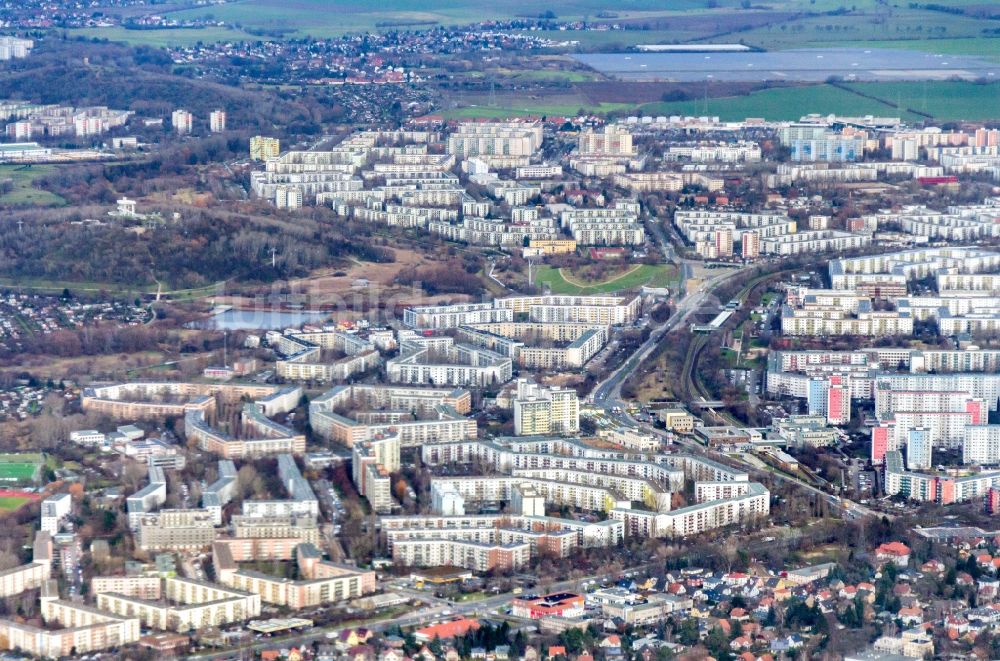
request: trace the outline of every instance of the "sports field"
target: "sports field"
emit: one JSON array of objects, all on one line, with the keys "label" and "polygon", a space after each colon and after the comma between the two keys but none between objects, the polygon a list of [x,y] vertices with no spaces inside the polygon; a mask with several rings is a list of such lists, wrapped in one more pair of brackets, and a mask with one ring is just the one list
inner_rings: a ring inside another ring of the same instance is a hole
[{"label": "sports field", "polygon": [[666,287],[676,283],[676,268],[668,264],[649,265],[641,264],[632,266],[626,270],[600,282],[583,281],[562,269],[545,266],[539,268],[536,277],[536,283],[547,286],[555,294],[599,294],[636,289],[643,286]]},{"label": "sports field", "polygon": [[0,511],[13,511],[32,501],[33,499],[27,496],[0,496]]},{"label": "sports field", "polygon": [[35,480],[44,458],[39,454],[2,454],[0,458],[0,483],[27,483]]}]

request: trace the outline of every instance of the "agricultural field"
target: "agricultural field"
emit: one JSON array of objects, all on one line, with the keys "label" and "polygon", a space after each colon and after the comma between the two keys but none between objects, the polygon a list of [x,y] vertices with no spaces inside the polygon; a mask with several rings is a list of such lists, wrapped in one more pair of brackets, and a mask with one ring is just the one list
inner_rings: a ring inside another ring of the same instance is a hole
[{"label": "agricultural field", "polygon": [[134,46],[166,47],[171,46],[181,47],[222,41],[253,40],[260,38],[240,30],[224,27],[213,27],[198,29],[187,28],[148,30],[131,30],[116,26],[103,28],[81,28],[66,31],[69,36],[124,42]]},{"label": "agricultural field", "polygon": [[904,43],[908,41],[924,43],[932,48],[935,40],[947,38],[982,38],[987,42],[984,31],[1000,28],[1000,21],[983,19],[932,11],[904,8],[889,11],[853,12],[838,16],[823,16],[803,18],[792,22],[771,24],[767,26],[740,32],[738,37],[746,44],[770,50],[782,50],[817,46],[821,44],[837,46],[874,46],[874,41]]},{"label": "agricultural field", "polygon": [[54,172],[57,166],[51,165],[35,165],[26,167],[21,165],[0,165],[0,182],[11,179],[12,185],[11,191],[0,195],[0,204],[11,206],[60,206],[65,204],[66,200],[60,196],[33,186],[35,181]]},{"label": "agricultural field", "polygon": [[516,117],[564,116],[573,117],[578,115],[581,110],[587,113],[602,115],[618,111],[627,111],[635,108],[631,104],[609,103],[599,103],[595,104],[584,102],[576,104],[547,103],[543,100],[526,101],[522,104],[513,105],[499,104],[495,106],[475,105],[450,109],[437,113],[448,119],[474,119],[478,118],[497,119]]},{"label": "agricultural field", "polygon": [[535,277],[536,283],[546,286],[555,294],[601,294],[636,289],[643,286],[666,287],[676,284],[677,269],[673,266],[668,264],[648,265],[642,264],[629,266],[625,271],[616,274],[602,281],[583,280],[566,270],[547,266],[540,267]]},{"label": "agricultural field", "polygon": [[980,121],[1000,118],[1000,82],[988,84],[980,84],[963,81],[935,81],[933,82],[904,82],[854,83],[849,86],[865,94],[876,96],[894,104],[931,115],[934,119],[947,121],[960,120]]},{"label": "agricultural field", "polygon": [[[243,28],[287,31],[290,36],[304,36],[324,37],[353,32],[386,29],[417,29],[441,25],[465,24],[483,20],[537,17],[548,11],[560,19],[575,19],[592,18],[603,11],[610,11],[623,18],[674,13],[679,10],[705,9],[707,0],[672,0],[671,11],[665,12],[660,0],[627,0],[612,4],[604,0],[555,0],[542,6],[529,0],[511,0],[486,6],[469,0],[438,0],[429,3],[421,0],[388,0],[372,5],[344,0],[292,0],[285,2],[274,0],[240,0],[226,4],[196,8],[170,13],[171,18],[185,19],[206,18],[240,24]],[[800,4],[806,4],[805,0],[793,0]]]},{"label": "agricultural field", "polygon": [[[672,0],[669,4],[658,0],[625,0],[613,3],[606,0],[554,0],[542,6],[528,0],[511,0],[486,6],[467,0],[388,0],[375,4],[354,2],[350,0],[237,0],[226,3],[176,9],[167,7],[160,12],[178,20],[200,19],[225,22],[239,29],[213,28],[190,30],[124,31],[118,28],[99,28],[75,33],[153,45],[194,43],[198,40],[227,40],[244,31],[299,38],[307,35],[320,38],[356,32],[401,29],[411,30],[443,25],[457,25],[492,19],[535,18],[543,15],[562,20],[614,19],[618,23],[648,27],[645,37],[639,29],[629,33],[597,32],[565,37],[580,41],[583,48],[605,47],[615,44],[686,41],[717,35],[737,34],[780,22],[775,17],[780,14],[815,14],[844,8],[842,0],[774,0],[765,9],[740,7],[739,3],[715,0]],[[859,12],[885,8],[875,0],[857,0],[850,5]],[[907,16],[913,10],[896,8],[895,15]],[[964,25],[947,34],[961,37]],[[201,38],[187,33],[202,32]]]},{"label": "agricultural field", "polygon": [[[741,96],[721,97],[674,102],[663,102],[647,104],[640,107],[644,114],[655,115],[703,115],[718,116],[724,121],[735,121],[751,117],[762,117],[769,120],[795,120],[806,114],[813,113],[852,115],[871,114],[876,115],[899,114],[895,108],[874,99],[869,99],[831,85],[819,85],[768,89]],[[911,120],[920,120],[917,114],[903,112],[902,117]]]},{"label": "agricultural field", "polygon": [[835,42],[817,43],[812,45],[819,47],[854,47],[877,48],[911,50],[946,55],[971,55],[980,57],[988,60],[1000,62],[1000,37],[970,37],[968,38],[948,38],[889,40],[869,40],[858,42],[848,40]]}]

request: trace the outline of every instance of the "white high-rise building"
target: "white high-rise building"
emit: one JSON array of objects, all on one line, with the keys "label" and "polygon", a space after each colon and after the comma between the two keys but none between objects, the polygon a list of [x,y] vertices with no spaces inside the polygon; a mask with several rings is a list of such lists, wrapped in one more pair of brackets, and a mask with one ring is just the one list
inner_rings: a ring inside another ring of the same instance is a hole
[{"label": "white high-rise building", "polygon": [[279,186],[276,191],[275,198],[275,206],[280,209],[286,209],[293,210],[301,208],[303,203],[302,190],[300,189],[288,186]]},{"label": "white high-rise building", "polygon": [[226,112],[220,109],[210,113],[210,131],[214,133],[222,132],[226,130],[226,123],[227,119]]},{"label": "white high-rise building", "polygon": [[579,432],[579,404],[576,391],[569,388],[546,388],[525,379],[519,379],[517,383],[517,395],[513,402],[515,434],[521,436],[559,434],[572,434]]},{"label": "white high-rise building", "polygon": [[589,129],[582,132],[578,139],[578,150],[581,155],[592,156],[597,155],[619,157],[633,157],[636,152],[632,142],[632,136],[628,129],[622,126],[612,124],[606,126],[602,132],[595,132]]},{"label": "white high-rise building", "polygon": [[932,465],[932,449],[931,436],[925,428],[915,428],[909,430],[906,449],[907,465],[909,470],[929,469]]},{"label": "white high-rise building", "polygon": [[193,115],[185,109],[176,109],[171,116],[171,124],[176,133],[181,134],[188,134],[192,132],[193,126]]},{"label": "white high-rise building", "polygon": [[40,515],[40,529],[45,532],[54,535],[59,532],[59,525],[61,520],[71,513],[72,500],[70,494],[65,493],[52,496],[42,501]]}]

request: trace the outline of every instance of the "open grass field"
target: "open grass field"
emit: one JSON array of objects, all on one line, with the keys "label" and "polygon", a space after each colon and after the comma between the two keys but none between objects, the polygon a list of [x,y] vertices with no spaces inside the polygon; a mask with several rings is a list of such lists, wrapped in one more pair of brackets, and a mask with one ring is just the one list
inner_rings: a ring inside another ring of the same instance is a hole
[{"label": "open grass field", "polygon": [[643,286],[666,287],[676,283],[676,268],[668,264],[650,265],[642,264],[633,266],[624,272],[600,282],[583,282],[561,269],[545,266],[539,268],[536,277],[536,282],[547,286],[555,294],[599,294],[636,289]]},{"label": "open grass field", "polygon": [[[742,96],[713,98],[686,101],[645,104],[641,108],[646,115],[703,115],[718,116],[724,121],[735,121],[750,117],[762,117],[769,120],[795,120],[806,114],[812,113],[852,115],[872,114],[877,115],[897,114],[896,109],[876,100],[868,99],[836,87],[824,84],[820,85],[769,89]],[[910,113],[902,113],[903,118],[915,120],[920,116]]]},{"label": "open grass field", "polygon": [[63,206],[67,201],[60,196],[33,186],[35,181],[54,172],[58,166],[52,165],[35,165],[28,167],[17,165],[0,165],[0,181],[8,179],[12,180],[14,186],[10,192],[0,196],[0,205],[11,206]]}]

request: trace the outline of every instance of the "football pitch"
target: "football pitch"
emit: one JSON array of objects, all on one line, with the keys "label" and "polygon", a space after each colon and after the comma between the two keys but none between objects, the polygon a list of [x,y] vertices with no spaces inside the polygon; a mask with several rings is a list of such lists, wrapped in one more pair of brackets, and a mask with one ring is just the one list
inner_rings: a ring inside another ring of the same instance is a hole
[{"label": "football pitch", "polygon": [[0,496],[0,511],[13,511],[18,509],[32,500],[32,498],[15,496]]},{"label": "football pitch", "polygon": [[0,459],[0,482],[29,482],[34,481],[43,461],[43,456],[36,454],[1,454]]}]

